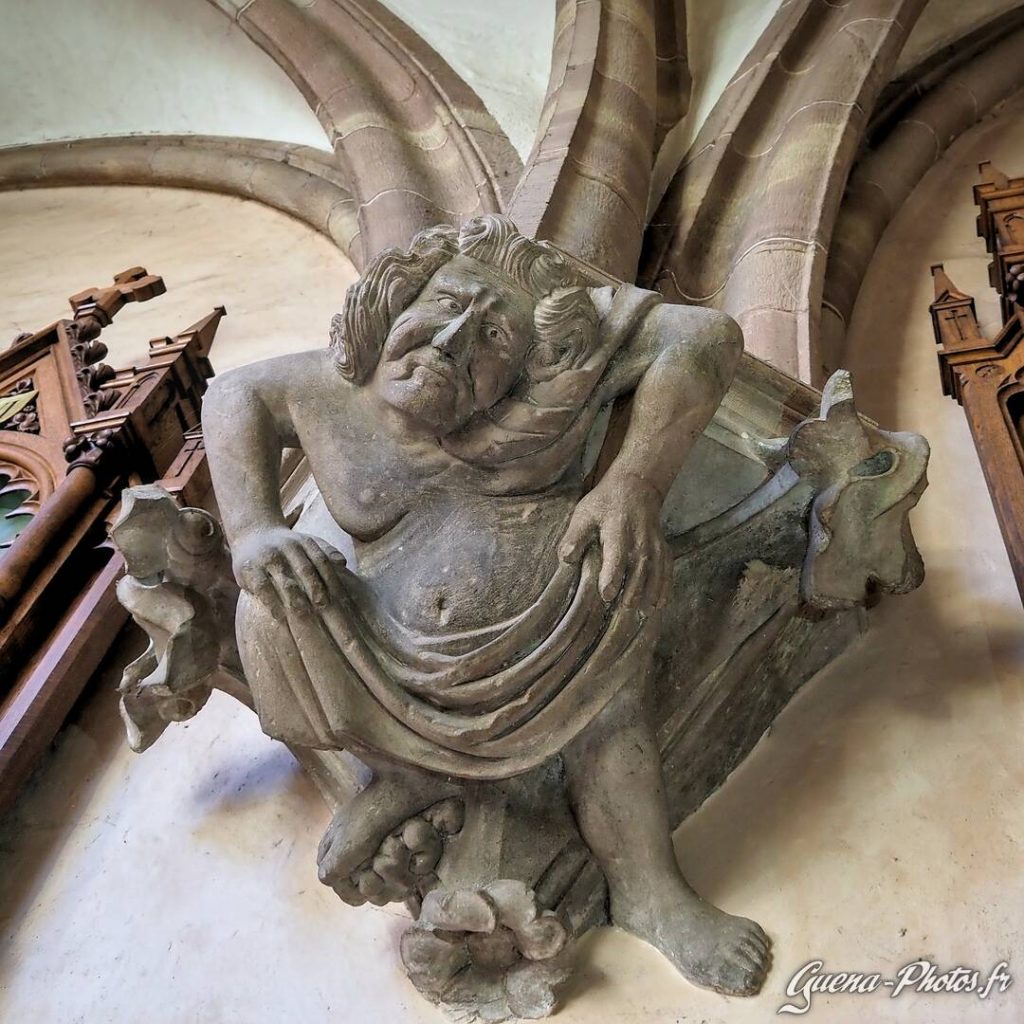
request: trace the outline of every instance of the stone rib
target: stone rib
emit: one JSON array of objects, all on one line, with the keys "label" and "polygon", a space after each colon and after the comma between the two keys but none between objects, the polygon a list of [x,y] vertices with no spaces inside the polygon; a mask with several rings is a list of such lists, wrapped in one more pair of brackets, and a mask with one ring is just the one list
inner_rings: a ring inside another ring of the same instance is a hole
[{"label": "stone rib", "polygon": [[[956,138],[1024,86],[1024,24],[1005,34],[987,37],[988,46],[920,96],[916,103],[906,104],[900,117],[880,131],[850,177],[831,241],[824,286],[820,361],[826,369],[836,366],[842,357],[845,330],[872,255],[890,221],[928,170],[935,164]],[[932,69],[926,65],[921,78],[934,81]],[[917,93],[913,86],[904,84],[904,95]]]},{"label": "stone rib", "polygon": [[631,281],[635,277],[652,169],[657,99],[657,62],[654,0],[561,0],[558,7],[549,85],[536,142],[511,203],[510,212],[522,232],[552,241],[609,274]]},{"label": "stone rib", "polygon": [[[822,0],[789,0],[779,11],[716,105],[652,219],[645,241],[639,281],[676,301],[695,295],[732,314],[745,329],[749,350],[804,380],[814,377],[826,250],[837,211],[840,185],[846,179],[866,121],[909,30],[924,5],[923,0],[853,0],[841,6]],[[771,248],[770,239],[801,239],[800,251]]]},{"label": "stone rib", "polygon": [[686,12],[685,0],[655,0],[656,51],[656,120],[653,153],[656,156],[668,132],[685,117],[689,109],[692,81],[688,62]]},{"label": "stone rib", "polygon": [[506,137],[475,94],[425,42],[375,0],[316,0],[299,8],[286,0],[253,0],[234,15],[238,25],[288,73],[316,113],[334,145],[336,162],[355,198],[358,228],[350,240],[350,256],[358,269],[384,247],[407,244],[413,233],[440,222],[458,223],[480,213],[501,211],[521,165]]},{"label": "stone rib", "polygon": [[299,219],[330,238],[341,250],[348,252],[357,233],[356,203],[329,154],[312,148],[251,139],[169,135],[165,136],[132,136],[45,143],[0,150],[0,191],[25,188],[108,184],[183,187],[228,194],[256,200]]}]

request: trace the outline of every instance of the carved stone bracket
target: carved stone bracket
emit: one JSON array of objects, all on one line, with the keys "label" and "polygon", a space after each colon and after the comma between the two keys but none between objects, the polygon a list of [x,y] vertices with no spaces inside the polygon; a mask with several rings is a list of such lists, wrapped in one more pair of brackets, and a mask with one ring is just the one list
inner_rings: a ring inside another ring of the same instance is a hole
[{"label": "carved stone bracket", "polygon": [[[928,447],[918,435],[888,433],[856,414],[849,375],[840,372],[828,383],[817,415],[803,419],[788,438],[762,439],[776,469],[733,506],[670,539],[676,570],[654,686],[655,716],[673,824],[695,810],[751,748],[794,692],[860,627],[856,611],[880,591],[904,592],[921,582],[922,569],[906,517],[923,489]],[[340,809],[319,851],[320,878],[350,904],[406,901],[416,920],[402,940],[402,960],[420,992],[458,1017],[491,1021],[548,1015],[557,1006],[557,992],[571,970],[571,939],[607,919],[605,881],[580,836],[566,801],[564,776],[557,757],[534,771],[499,783],[451,784],[450,793],[437,802],[418,796],[415,779],[388,775],[353,796],[350,773],[328,758],[320,762],[332,803]],[[129,489],[112,535],[128,566],[118,595],[152,641],[144,655],[125,670],[120,705],[133,749],[144,750],[173,722],[200,711],[214,686],[251,705],[230,623],[238,594],[221,530],[209,513],[179,505],[157,486]],[[413,812],[387,816],[391,786],[399,787]],[[317,751],[295,750],[306,764]]]}]

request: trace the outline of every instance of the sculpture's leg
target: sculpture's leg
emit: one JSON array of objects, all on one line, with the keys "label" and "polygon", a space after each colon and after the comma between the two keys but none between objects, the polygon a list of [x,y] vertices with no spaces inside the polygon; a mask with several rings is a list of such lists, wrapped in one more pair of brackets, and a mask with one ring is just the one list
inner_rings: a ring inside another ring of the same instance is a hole
[{"label": "sculpture's leg", "polygon": [[701,898],[687,883],[676,861],[670,831],[658,748],[646,709],[649,705],[642,684],[626,686],[564,753],[570,797],[583,836],[604,871],[609,885],[612,921],[660,949],[691,982],[727,994],[752,995],[762,986],[770,961],[770,940],[755,922],[726,914]]},{"label": "sculpture's leg", "polygon": [[[408,878],[405,885],[385,871],[383,884],[374,866],[380,867],[381,852],[388,862],[400,851],[386,851],[381,844],[392,830],[450,797],[458,795],[460,789],[443,777],[408,766],[396,766],[384,761],[371,763],[375,778],[350,801],[337,812],[321,842],[318,854],[319,877],[324,883],[332,886],[346,902],[356,903],[366,901],[382,904],[407,897]],[[461,809],[457,825],[448,828],[439,821],[421,823],[421,829],[442,835],[461,827]],[[442,847],[439,839],[432,843],[436,848],[436,856],[427,857],[423,873],[432,872],[441,855]]]}]

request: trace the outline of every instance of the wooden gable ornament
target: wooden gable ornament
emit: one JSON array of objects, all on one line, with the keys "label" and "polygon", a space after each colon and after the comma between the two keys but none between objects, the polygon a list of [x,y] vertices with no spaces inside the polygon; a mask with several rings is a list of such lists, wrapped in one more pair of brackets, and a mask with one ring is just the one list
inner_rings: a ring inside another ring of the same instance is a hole
[{"label": "wooden gable ornament", "polygon": [[72,315],[17,339],[0,354],[0,807],[6,804],[51,739],[126,619],[113,593],[123,565],[106,540],[106,524],[116,515],[123,486],[173,477],[178,492],[203,486],[204,459],[195,439],[206,381],[213,374],[207,357],[224,310],[221,306],[177,335],[151,340],[145,364],[119,371],[106,364],[107,350],[99,336],[126,303],[147,301],[166,292],[163,280],[138,266],[117,274],[110,286],[87,289],[69,298]]},{"label": "wooden gable ornament", "polygon": [[993,256],[989,278],[999,294],[1004,325],[995,338],[990,340],[981,332],[973,297],[956,288],[940,263],[932,267],[935,296],[930,308],[938,353],[943,392],[956,400],[965,410],[1021,596],[1024,601],[1024,340],[1024,312],[1020,287],[1024,274],[1024,178],[1010,178],[987,162],[979,166],[985,180],[973,189],[979,209],[978,232]]}]

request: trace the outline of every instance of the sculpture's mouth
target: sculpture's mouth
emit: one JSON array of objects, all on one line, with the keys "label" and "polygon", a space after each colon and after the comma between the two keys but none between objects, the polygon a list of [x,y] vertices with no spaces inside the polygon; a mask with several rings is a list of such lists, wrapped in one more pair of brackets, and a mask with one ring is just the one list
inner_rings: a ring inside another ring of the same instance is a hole
[{"label": "sculpture's mouth", "polygon": [[418,350],[408,354],[395,362],[391,375],[392,379],[399,381],[435,378],[441,381],[447,386],[454,389],[458,387],[457,368],[450,360],[441,355],[427,351]]},{"label": "sculpture's mouth", "polygon": [[453,374],[444,364],[432,363],[417,363],[412,370],[413,375],[417,369],[424,371],[427,375],[440,380],[449,387],[456,388],[456,382]]}]

